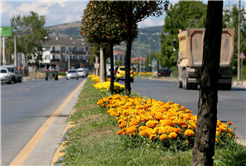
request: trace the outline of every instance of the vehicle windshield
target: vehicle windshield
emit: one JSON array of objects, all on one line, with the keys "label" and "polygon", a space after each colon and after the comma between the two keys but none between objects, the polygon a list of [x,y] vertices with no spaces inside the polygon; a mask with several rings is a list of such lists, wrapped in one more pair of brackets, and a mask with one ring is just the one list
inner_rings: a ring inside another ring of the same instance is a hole
[{"label": "vehicle windshield", "polygon": [[77,70],[77,72],[84,72],[81,70]]},{"label": "vehicle windshield", "polygon": [[7,68],[9,72],[14,73],[14,68]]},{"label": "vehicle windshield", "polygon": [[76,71],[68,71],[68,73],[76,73]]},{"label": "vehicle windshield", "polygon": [[125,68],[120,68],[121,71],[125,71]]},{"label": "vehicle windshield", "polygon": [[7,71],[3,69],[1,69],[1,73],[7,73]]}]

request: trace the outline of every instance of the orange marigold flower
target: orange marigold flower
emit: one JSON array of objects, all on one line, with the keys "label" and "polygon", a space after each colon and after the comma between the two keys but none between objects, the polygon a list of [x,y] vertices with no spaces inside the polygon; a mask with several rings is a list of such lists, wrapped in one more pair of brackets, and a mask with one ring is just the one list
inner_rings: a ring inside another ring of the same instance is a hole
[{"label": "orange marigold flower", "polygon": [[218,143],[219,142],[217,138],[215,138],[215,143]]},{"label": "orange marigold flower", "polygon": [[178,135],[174,132],[171,132],[168,137],[171,139],[174,138],[178,137],[176,136]]},{"label": "orange marigold flower", "polygon": [[229,126],[232,125],[232,122],[227,122],[227,123]]},{"label": "orange marigold flower", "polygon": [[139,132],[139,135],[144,136],[145,135],[145,131],[143,130]]},{"label": "orange marigold flower", "polygon": [[153,121],[151,120],[147,122],[146,125],[147,126],[150,128],[154,128],[156,125],[156,121]]},{"label": "orange marigold flower", "polygon": [[190,141],[187,140],[183,140],[188,143]]},{"label": "orange marigold flower", "polygon": [[194,131],[193,131],[189,129],[187,129],[184,134],[187,136],[194,136],[195,135]]},{"label": "orange marigold flower", "polygon": [[167,139],[167,135],[165,134],[163,134],[160,136],[160,140],[166,140]]},{"label": "orange marigold flower", "polygon": [[116,134],[120,135],[124,132],[121,130],[116,132],[118,133]]},{"label": "orange marigold flower", "polygon": [[149,139],[153,140],[151,139],[156,139],[157,137],[157,135],[156,134],[152,134],[149,136]]}]

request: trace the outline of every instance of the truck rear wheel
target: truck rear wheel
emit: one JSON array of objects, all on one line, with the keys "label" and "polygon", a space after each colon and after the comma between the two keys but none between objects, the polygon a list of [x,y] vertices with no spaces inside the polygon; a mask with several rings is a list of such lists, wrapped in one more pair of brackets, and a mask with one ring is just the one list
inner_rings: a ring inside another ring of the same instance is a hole
[{"label": "truck rear wheel", "polygon": [[186,73],[186,70],[184,70],[183,73],[183,88],[186,89],[184,90],[191,89],[191,83],[188,83],[188,77]]},{"label": "truck rear wheel", "polygon": [[180,81],[178,81],[178,88],[182,88],[182,82]]}]

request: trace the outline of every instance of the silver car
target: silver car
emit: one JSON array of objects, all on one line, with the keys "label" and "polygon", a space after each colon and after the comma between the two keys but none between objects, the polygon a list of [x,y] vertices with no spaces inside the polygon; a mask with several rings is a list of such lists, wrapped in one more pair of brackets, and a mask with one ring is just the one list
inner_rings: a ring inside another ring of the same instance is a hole
[{"label": "silver car", "polygon": [[66,74],[66,78],[67,80],[72,79],[77,79],[78,81],[78,74],[76,70],[75,69],[71,69],[67,71]]},{"label": "silver car", "polygon": [[85,69],[86,68],[79,68],[78,70],[77,68],[78,77],[83,77],[81,78],[87,77],[88,73]]},{"label": "silver car", "polygon": [[1,82],[4,82],[10,84],[12,83],[11,76],[11,75],[7,68],[0,68],[0,74]]}]

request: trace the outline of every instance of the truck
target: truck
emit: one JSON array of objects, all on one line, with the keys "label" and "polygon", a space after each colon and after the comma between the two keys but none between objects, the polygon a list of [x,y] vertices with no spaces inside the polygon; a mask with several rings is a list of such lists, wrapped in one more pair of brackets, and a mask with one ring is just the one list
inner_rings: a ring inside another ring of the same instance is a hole
[{"label": "truck", "polygon": [[[185,30],[180,30],[178,35],[179,43],[179,47],[177,64],[178,70],[178,87],[185,89],[197,89],[200,82],[200,73],[202,65],[203,55],[203,44],[205,33],[205,28],[189,28]],[[235,29],[222,29],[221,45],[219,70],[218,87],[219,90],[231,90],[233,72],[232,74],[232,63],[234,51],[234,41]]]}]

